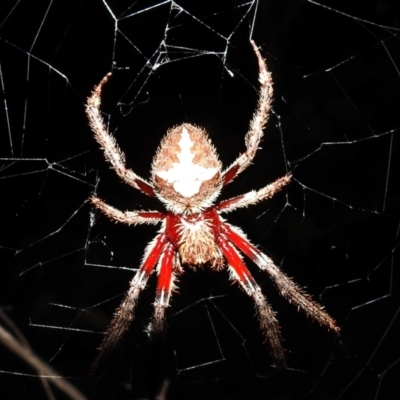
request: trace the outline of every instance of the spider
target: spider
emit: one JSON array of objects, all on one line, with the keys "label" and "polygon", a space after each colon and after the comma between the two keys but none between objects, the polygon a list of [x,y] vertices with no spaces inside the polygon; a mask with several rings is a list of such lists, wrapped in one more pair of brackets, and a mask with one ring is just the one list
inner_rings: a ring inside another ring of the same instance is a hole
[{"label": "spider", "polygon": [[278,366],[285,366],[285,356],[281,341],[280,329],[274,312],[244,262],[241,253],[246,256],[270,276],[282,296],[302,310],[310,317],[331,331],[340,332],[335,320],[316,302],[279,269],[270,258],[249,241],[242,230],[226,222],[222,214],[269,199],[291,181],[291,174],[286,175],[260,189],[215,203],[223,186],[228,184],[251,164],[259,145],[271,108],[273,91],[271,74],[255,43],[250,41],[258,61],[260,86],[258,104],[245,137],[246,150],[224,171],[216,151],[203,128],[185,123],[170,129],[162,140],[153,160],[150,181],[143,179],[125,165],[125,156],[104,123],[100,108],[102,90],[112,73],[107,74],[95,88],[87,101],[86,111],[95,137],[105,154],[105,158],[123,181],[149,196],[156,196],[164,205],[167,211],[121,211],[109,205],[95,195],[90,198],[92,204],[112,220],[130,225],[145,224],[163,224],[157,235],[146,248],[141,265],[131,282],[129,290],[114,316],[104,337],[93,365],[93,371],[98,367],[99,362],[116,344],[127,330],[133,319],[138,298],[153,271],[157,271],[158,276],[153,315],[149,332],[157,333],[163,330],[166,310],[169,306],[171,293],[175,288],[176,277],[183,273],[183,267],[202,267],[207,265],[214,270],[228,269],[231,280],[236,281],[254,302],[261,330],[269,346],[271,355]]}]

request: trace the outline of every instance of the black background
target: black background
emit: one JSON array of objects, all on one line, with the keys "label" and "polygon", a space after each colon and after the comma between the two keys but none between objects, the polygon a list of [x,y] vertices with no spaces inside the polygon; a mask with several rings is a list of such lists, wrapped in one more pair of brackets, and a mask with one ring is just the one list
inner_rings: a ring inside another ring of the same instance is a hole
[{"label": "black background", "polygon": [[[168,399],[396,399],[400,394],[396,381],[399,371],[399,280],[398,275],[399,211],[398,172],[399,168],[400,52],[400,13],[395,1],[348,2],[344,1],[321,1],[331,9],[303,1],[263,1],[254,5],[232,1],[180,2],[173,8],[150,1],[109,1],[110,11],[102,1],[22,1],[16,5],[11,1],[1,2],[0,20],[0,49],[3,98],[0,115],[0,194],[1,198],[0,275],[0,304],[38,354],[91,399],[129,399],[152,398],[166,379],[170,380]],[[278,314],[287,353],[289,370],[275,373],[256,320],[251,300],[235,285],[230,284],[227,273],[187,270],[179,282],[179,292],[173,296],[165,338],[151,341],[146,334],[154,297],[155,276],[142,294],[137,315],[128,334],[102,368],[96,380],[87,376],[102,335],[156,229],[152,226],[130,227],[117,225],[93,211],[87,200],[93,191],[119,209],[163,209],[159,203],[123,184],[108,166],[88,127],[83,104],[94,85],[111,69],[114,73],[104,92],[102,108],[131,168],[147,179],[153,155],[166,129],[185,121],[205,127],[226,166],[244,149],[244,136],[257,100],[257,63],[248,40],[254,39],[267,59],[275,84],[274,112],[266,128],[264,140],[252,166],[223,191],[222,199],[260,187],[291,170],[294,178],[290,186],[272,200],[228,215],[229,222],[239,226],[290,276],[322,303],[342,328],[340,338],[318,326],[280,298],[270,281],[249,262],[249,267]],[[8,350],[0,348],[0,397],[8,399],[46,398],[35,372]],[[162,65],[151,71],[157,60]],[[56,390],[57,399],[66,398]]]}]

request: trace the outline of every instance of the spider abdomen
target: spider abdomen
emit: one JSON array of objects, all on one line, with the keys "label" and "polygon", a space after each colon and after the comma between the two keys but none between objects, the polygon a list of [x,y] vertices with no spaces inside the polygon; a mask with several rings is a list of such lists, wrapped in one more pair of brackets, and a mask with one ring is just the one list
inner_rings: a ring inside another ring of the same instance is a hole
[{"label": "spider abdomen", "polygon": [[185,123],[169,130],[163,139],[153,161],[152,168],[152,183],[156,196],[166,205],[167,209],[175,213],[199,213],[202,209],[210,207],[219,194],[222,184],[221,170],[222,166],[215,149],[208,138],[206,131],[193,125]]},{"label": "spider abdomen", "polygon": [[219,216],[213,207],[201,213],[193,214],[185,216],[169,213],[166,219],[166,233],[171,243],[175,246],[179,253],[182,264],[186,264],[194,266],[199,266],[208,263],[217,268],[223,266],[223,258],[222,253],[217,245],[216,240],[220,233],[221,222]]}]

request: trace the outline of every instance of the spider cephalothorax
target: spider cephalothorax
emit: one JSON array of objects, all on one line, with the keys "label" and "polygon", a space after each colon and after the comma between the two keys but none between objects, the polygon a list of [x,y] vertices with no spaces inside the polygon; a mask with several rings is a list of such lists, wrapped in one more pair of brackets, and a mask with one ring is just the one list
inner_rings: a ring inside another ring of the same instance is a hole
[{"label": "spider cephalothorax", "polygon": [[95,369],[101,357],[114,347],[127,329],[134,316],[135,307],[140,293],[144,288],[151,273],[156,269],[158,276],[154,314],[150,329],[155,332],[162,329],[166,310],[168,306],[176,275],[183,272],[185,267],[198,267],[209,266],[215,270],[228,269],[231,279],[239,283],[244,290],[254,301],[261,329],[278,366],[286,365],[278,324],[275,315],[258,285],[247,268],[240,253],[245,255],[270,276],[281,295],[323,326],[336,332],[340,331],[334,320],[300,288],[278,268],[270,258],[249,242],[244,232],[226,222],[220,215],[233,210],[248,206],[271,197],[289,183],[291,178],[290,173],[262,188],[214,204],[222,188],[249,166],[257,151],[270,110],[272,98],[272,79],[255,43],[251,42],[259,63],[259,81],[261,86],[257,108],[245,138],[246,150],[224,171],[215,149],[210,142],[205,131],[195,126],[185,123],[170,130],[163,139],[153,161],[150,183],[125,167],[125,156],[116,143],[115,139],[108,131],[103,121],[100,109],[101,91],[111,74],[106,75],[88,99],[86,111],[96,138],[116,173],[128,184],[150,196],[156,196],[165,206],[168,211],[121,211],[107,204],[96,196],[91,197],[92,203],[102,212],[115,221],[133,225],[163,223],[159,233],[147,247],[140,268],[132,280],[128,292],[116,313],[102,342],[98,356],[94,364]]}]

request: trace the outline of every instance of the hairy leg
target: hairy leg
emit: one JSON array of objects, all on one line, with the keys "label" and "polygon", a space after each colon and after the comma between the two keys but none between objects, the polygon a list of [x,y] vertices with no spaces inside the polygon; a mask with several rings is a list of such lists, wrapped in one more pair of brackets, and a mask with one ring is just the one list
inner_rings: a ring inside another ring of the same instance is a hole
[{"label": "hairy leg", "polygon": [[228,212],[240,208],[255,204],[261,201],[271,198],[285,186],[289,183],[291,179],[291,175],[289,174],[278,179],[274,182],[257,191],[255,190],[249,192],[220,202],[217,207],[218,211],[223,212]]},{"label": "hairy leg", "polygon": [[130,225],[143,224],[156,224],[164,219],[165,217],[164,213],[156,211],[121,211],[109,205],[99,198],[95,196],[91,196],[90,200],[93,205],[112,220]]},{"label": "hairy leg", "polygon": [[247,268],[239,254],[233,245],[228,242],[228,240],[221,235],[218,239],[218,243],[229,264],[232,279],[238,282],[249,296],[254,300],[256,307],[257,314],[261,329],[269,346],[271,354],[277,363],[277,366],[282,367],[286,366],[284,351],[281,344],[281,337],[277,319],[274,312],[269,305],[260,288]]},{"label": "hairy leg", "polygon": [[151,184],[136,174],[130,169],[126,168],[125,163],[125,156],[123,152],[118,146],[114,137],[108,130],[104,122],[100,108],[101,102],[101,94],[103,87],[107,82],[112,73],[108,73],[93,90],[90,97],[88,97],[86,107],[86,113],[88,117],[90,126],[95,135],[95,137],[104,152],[106,159],[119,176],[128,184],[150,196],[154,196],[153,188]]},{"label": "hairy leg", "polygon": [[150,327],[150,331],[156,333],[162,332],[164,325],[166,308],[168,309],[171,292],[174,288],[174,268],[176,260],[176,251],[172,244],[168,244],[163,252],[163,253],[159,262],[158,273],[158,280],[156,294],[156,298],[154,304],[154,315]]},{"label": "hairy leg", "polygon": [[99,352],[92,366],[92,374],[94,374],[101,360],[117,343],[128,329],[131,322],[134,318],[134,312],[140,292],[144,289],[148,279],[152,272],[167,242],[166,234],[159,234],[147,247],[142,265],[135,275],[130,284],[129,290],[120,306],[117,310],[108,328],[99,348]]},{"label": "hairy leg", "polygon": [[272,79],[271,73],[267,69],[266,62],[262,57],[254,41],[250,41],[258,60],[259,68],[259,76],[260,88],[257,108],[250,123],[249,131],[247,133],[245,137],[246,151],[239,156],[223,173],[223,183],[225,185],[231,181],[251,164],[259,145],[261,139],[263,135],[263,129],[268,119],[271,108],[273,94]]},{"label": "hairy leg", "polygon": [[283,297],[304,311],[308,316],[327,328],[338,333],[340,329],[336,324],[335,320],[326,312],[324,311],[322,306],[316,302],[312,300],[308,294],[288,277],[274,264],[272,260],[250,243],[243,232],[224,222],[221,228],[226,237],[255,263],[259,268],[265,271],[270,275]]}]

